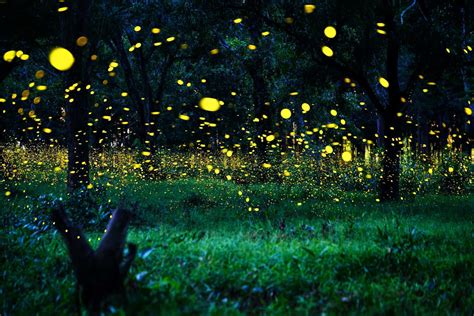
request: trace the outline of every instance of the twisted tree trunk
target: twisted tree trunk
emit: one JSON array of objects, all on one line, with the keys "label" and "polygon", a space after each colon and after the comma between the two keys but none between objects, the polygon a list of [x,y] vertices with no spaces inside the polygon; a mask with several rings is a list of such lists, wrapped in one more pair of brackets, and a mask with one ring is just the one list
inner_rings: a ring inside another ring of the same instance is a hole
[{"label": "twisted tree trunk", "polygon": [[104,235],[98,248],[94,251],[83,234],[82,230],[73,224],[68,217],[62,205],[52,210],[52,217],[53,221],[64,240],[67,246],[76,278],[79,291],[80,298],[87,309],[93,312],[99,312],[107,298],[114,294],[124,294],[124,281],[133,260],[134,260],[137,250],[137,245],[130,243],[128,245],[128,254],[124,258],[123,253],[131,213],[127,210],[121,207],[115,210]]}]

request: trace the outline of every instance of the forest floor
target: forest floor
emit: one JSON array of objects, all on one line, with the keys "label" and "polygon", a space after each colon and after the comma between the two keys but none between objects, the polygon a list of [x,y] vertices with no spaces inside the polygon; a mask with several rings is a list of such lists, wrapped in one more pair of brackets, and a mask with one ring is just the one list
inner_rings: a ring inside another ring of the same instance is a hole
[{"label": "forest floor", "polygon": [[[293,314],[348,313],[443,314],[447,313],[472,315],[474,311],[474,246],[474,195],[456,196],[427,195],[396,203],[383,204],[375,202],[375,198],[356,193],[340,193],[337,198],[320,188],[301,185],[240,185],[230,182],[188,179],[189,180],[136,182],[128,185],[126,193],[119,195],[119,189],[110,188],[102,199],[106,205],[114,205],[120,197],[140,203],[128,237],[129,241],[139,245],[139,254],[132,266],[127,285],[127,302],[124,307],[110,307],[111,314],[179,314],[238,314],[242,313]],[[61,197],[63,185],[39,184],[18,187],[10,196],[0,196],[2,231],[0,238],[0,315],[32,315],[72,314],[77,309],[73,274],[63,242],[50,226],[47,211],[38,209],[40,195],[53,192]],[[103,223],[88,229],[87,236],[96,245]]]}]

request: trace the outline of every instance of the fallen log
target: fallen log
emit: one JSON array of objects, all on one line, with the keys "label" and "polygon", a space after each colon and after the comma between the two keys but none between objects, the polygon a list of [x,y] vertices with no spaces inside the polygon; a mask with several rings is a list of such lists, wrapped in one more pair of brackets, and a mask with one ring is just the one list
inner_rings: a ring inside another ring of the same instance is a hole
[{"label": "fallen log", "polygon": [[79,301],[89,310],[97,312],[101,310],[107,299],[113,295],[120,294],[124,295],[124,281],[137,251],[137,246],[132,243],[128,243],[128,254],[124,256],[124,250],[127,234],[127,230],[131,217],[131,212],[120,206],[114,211],[106,230],[97,249],[94,251],[82,232],[82,230],[73,224],[67,215],[62,204],[53,209],[52,214],[53,223],[61,234],[66,244],[75,274],[77,283]]}]

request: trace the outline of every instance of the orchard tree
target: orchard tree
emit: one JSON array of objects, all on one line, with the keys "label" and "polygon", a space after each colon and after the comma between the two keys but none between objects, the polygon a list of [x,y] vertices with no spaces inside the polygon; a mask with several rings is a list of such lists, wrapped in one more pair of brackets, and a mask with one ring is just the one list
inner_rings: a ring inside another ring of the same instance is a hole
[{"label": "orchard tree", "polygon": [[[369,1],[341,1],[315,5],[301,3],[269,3],[256,14],[275,30],[285,33],[292,40],[297,43],[301,52],[310,56],[315,64],[321,67],[321,73],[327,72],[331,76],[337,75],[340,79],[355,83],[353,88],[360,92],[362,97],[368,100],[377,114],[380,121],[378,137],[382,140],[384,151],[382,162],[383,170],[379,185],[380,199],[386,201],[399,199],[400,161],[407,109],[416,103],[417,89],[424,85],[434,85],[442,72],[455,64],[456,60],[446,45],[450,37],[449,30],[457,30],[461,27],[458,21],[460,12],[473,12],[466,8],[473,6],[463,1],[435,1],[428,3],[424,1],[393,1],[389,0]],[[248,13],[251,9],[236,1],[232,7]],[[461,5],[465,11],[460,10]]]}]

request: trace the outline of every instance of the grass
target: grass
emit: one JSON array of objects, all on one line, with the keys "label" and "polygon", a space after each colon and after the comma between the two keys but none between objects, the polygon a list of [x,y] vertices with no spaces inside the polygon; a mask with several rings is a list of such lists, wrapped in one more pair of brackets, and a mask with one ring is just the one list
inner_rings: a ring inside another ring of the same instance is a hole
[{"label": "grass", "polygon": [[[246,314],[292,314],[349,313],[372,314],[388,313],[403,314],[473,314],[474,308],[473,195],[457,196],[428,195],[400,203],[388,204],[376,203],[374,197],[366,194],[326,191],[320,187],[308,187],[301,184],[253,184],[243,185],[212,179],[187,179],[170,181],[131,181],[126,190],[110,188],[97,202],[104,205],[115,205],[120,198],[140,203],[128,239],[140,246],[139,255],[132,267],[127,284],[128,299],[126,304],[113,304],[108,311],[112,314]],[[73,314],[76,308],[74,280],[64,245],[53,229],[43,229],[49,225],[45,210],[38,211],[38,196],[53,192],[58,196],[65,195],[61,186],[38,182],[34,184],[18,184],[16,194],[0,198],[2,209],[1,260],[2,264],[0,307],[3,315],[18,314]],[[94,244],[100,235],[101,223],[90,227],[87,235]]]}]

